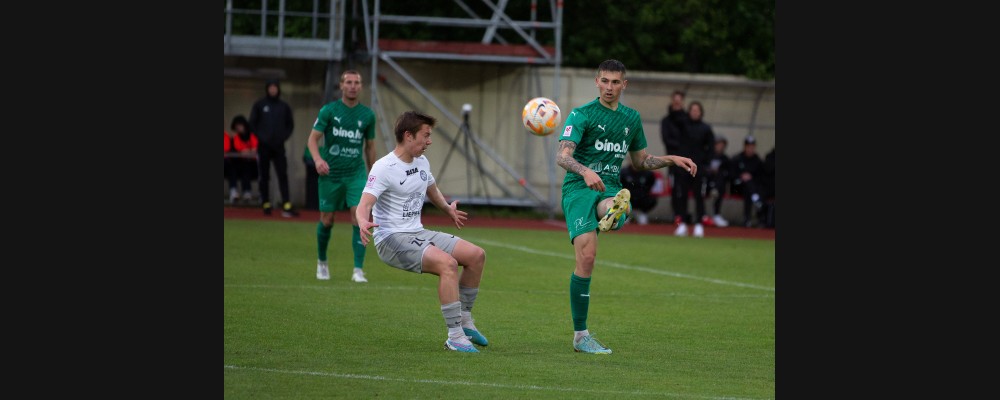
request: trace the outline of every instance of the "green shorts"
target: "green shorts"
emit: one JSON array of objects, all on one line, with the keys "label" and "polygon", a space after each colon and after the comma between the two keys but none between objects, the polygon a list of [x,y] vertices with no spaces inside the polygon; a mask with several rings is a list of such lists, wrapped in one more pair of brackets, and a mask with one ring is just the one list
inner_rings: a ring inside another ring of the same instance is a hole
[{"label": "green shorts", "polygon": [[597,204],[603,199],[615,196],[621,187],[606,186],[606,191],[602,193],[592,190],[585,186],[575,188],[564,188],[562,195],[562,205],[571,245],[577,236],[592,231],[597,231],[599,235],[598,223],[600,219],[597,215]]},{"label": "green shorts", "polygon": [[361,195],[366,183],[368,174],[365,168],[360,168],[354,176],[350,177],[333,178],[328,176],[319,176],[317,188],[319,200],[319,210],[322,212],[332,212],[346,210],[359,204]]}]

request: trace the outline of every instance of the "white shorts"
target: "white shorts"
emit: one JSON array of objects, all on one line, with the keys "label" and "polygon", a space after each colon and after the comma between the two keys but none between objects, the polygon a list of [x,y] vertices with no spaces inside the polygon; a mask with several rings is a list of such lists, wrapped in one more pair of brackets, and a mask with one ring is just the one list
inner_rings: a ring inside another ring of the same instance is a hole
[{"label": "white shorts", "polygon": [[411,272],[422,273],[422,257],[426,249],[430,246],[434,246],[449,254],[453,252],[455,246],[461,238],[454,235],[425,229],[419,232],[412,233],[408,232],[401,232],[393,233],[381,240],[375,247],[381,260],[390,266]]}]

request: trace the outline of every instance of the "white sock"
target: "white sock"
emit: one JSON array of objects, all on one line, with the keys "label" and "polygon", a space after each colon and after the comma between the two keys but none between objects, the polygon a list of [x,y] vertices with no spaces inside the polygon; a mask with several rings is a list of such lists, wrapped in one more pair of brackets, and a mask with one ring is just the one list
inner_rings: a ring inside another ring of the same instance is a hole
[{"label": "white sock", "polygon": [[456,338],[460,337],[464,338],[465,336],[464,331],[463,331],[461,326],[453,328],[448,328],[448,333],[450,338]]},{"label": "white sock", "polygon": [[477,330],[474,324],[474,321],[472,317],[470,312],[463,311],[461,313],[462,319],[461,326],[468,329]]},{"label": "white sock", "polygon": [[582,337],[590,335],[589,334],[589,330],[584,330],[582,331],[575,331],[574,334],[574,342],[578,342]]},{"label": "white sock", "polygon": [[364,271],[362,270],[364,269],[355,267],[354,269],[354,273],[361,273]]}]

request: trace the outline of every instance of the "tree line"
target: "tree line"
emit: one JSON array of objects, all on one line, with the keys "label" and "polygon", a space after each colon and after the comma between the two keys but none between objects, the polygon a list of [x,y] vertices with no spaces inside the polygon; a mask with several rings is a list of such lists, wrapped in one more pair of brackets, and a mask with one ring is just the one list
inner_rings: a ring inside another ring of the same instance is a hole
[{"label": "tree line", "polygon": [[[775,76],[775,2],[771,0],[650,0],[640,1],[564,0],[563,5],[562,32],[562,66],[592,68],[605,59],[617,58],[632,70],[738,75],[757,80],[773,80]],[[434,1],[384,1],[380,2],[380,14],[461,18],[471,18],[470,12],[482,19],[489,19],[493,12],[485,2],[440,0]],[[379,37],[385,39],[460,41],[480,41],[484,29],[431,26],[419,23],[391,24],[379,25]],[[361,0],[347,0],[345,45],[349,53],[363,50],[365,44]],[[284,34],[289,37],[311,37],[328,33],[328,22],[322,21],[316,27],[312,17],[286,17]],[[531,20],[531,0],[510,0],[503,11],[513,20]],[[239,34],[259,34],[259,16],[243,15],[233,18],[233,32]],[[329,5],[311,0],[286,0],[286,11],[311,12],[316,3],[321,11]],[[552,21],[551,5],[557,0],[537,0],[535,20]],[[542,29],[535,32],[535,38],[544,46],[555,46],[554,30]],[[497,29],[503,41],[514,44],[526,43],[511,28]],[[233,8],[260,10],[262,0],[233,0]],[[267,9],[276,11],[279,4],[277,0],[268,0]],[[276,34],[277,24],[269,22],[268,30]],[[368,4],[369,14],[373,13],[373,1]]]}]

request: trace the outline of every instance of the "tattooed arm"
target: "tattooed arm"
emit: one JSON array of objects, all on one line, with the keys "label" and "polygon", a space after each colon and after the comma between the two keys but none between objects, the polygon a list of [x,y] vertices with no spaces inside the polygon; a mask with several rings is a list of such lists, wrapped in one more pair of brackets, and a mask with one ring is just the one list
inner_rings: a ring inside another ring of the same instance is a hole
[{"label": "tattooed arm", "polygon": [[575,142],[568,140],[563,140],[559,142],[559,147],[557,153],[556,160],[556,164],[563,168],[569,173],[575,173],[582,176],[588,187],[595,191],[602,192],[606,190],[604,182],[596,172],[578,162],[573,156],[577,145]]},{"label": "tattooed arm", "polygon": [[677,166],[682,167],[688,170],[693,177],[697,171],[697,166],[690,158],[673,155],[655,156],[649,154],[644,150],[634,151],[629,153],[633,166],[641,170],[653,170],[670,166]]}]

